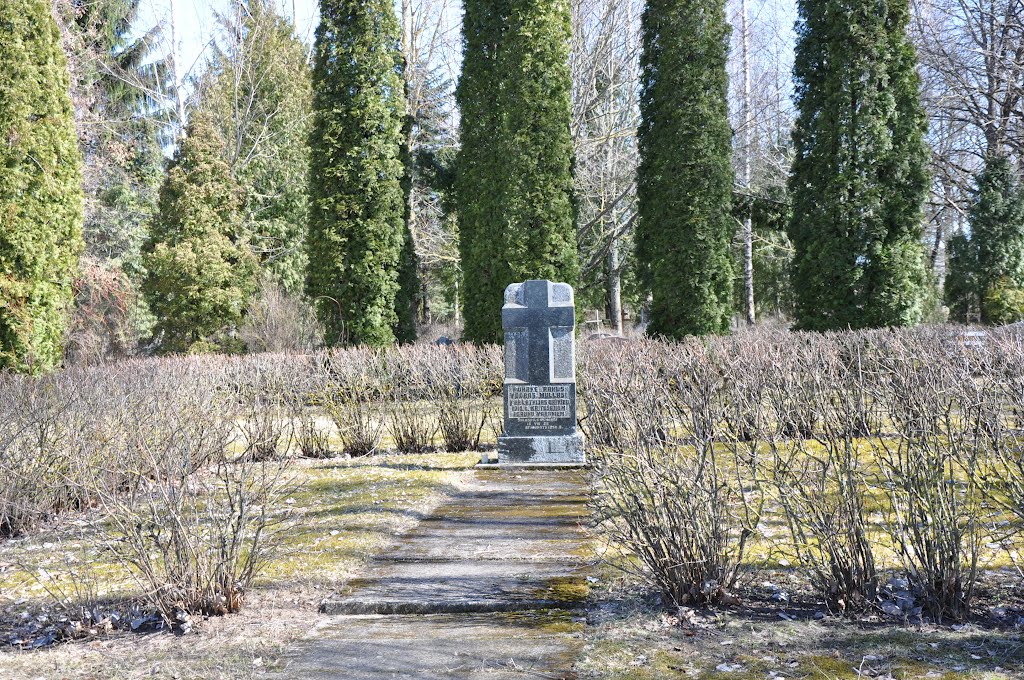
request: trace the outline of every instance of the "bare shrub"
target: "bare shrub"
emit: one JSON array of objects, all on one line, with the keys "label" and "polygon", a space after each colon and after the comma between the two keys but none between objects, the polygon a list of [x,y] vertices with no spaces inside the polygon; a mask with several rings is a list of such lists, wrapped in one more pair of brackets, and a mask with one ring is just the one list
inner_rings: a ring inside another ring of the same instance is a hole
[{"label": "bare shrub", "polygon": [[308,352],[323,345],[323,330],[316,317],[313,307],[300,296],[287,293],[277,282],[265,277],[260,283],[259,289],[249,306],[239,331],[239,336],[249,352]]},{"label": "bare shrub", "polygon": [[[130,437],[136,465],[119,473],[127,475],[127,483],[117,491],[98,485],[108,522],[108,549],[129,568],[145,594],[170,626],[184,623],[191,614],[216,615],[237,611],[242,605],[245,591],[272,553],[278,518],[274,513],[287,489],[283,462],[259,460],[252,456],[233,457],[226,452],[234,429],[230,420],[213,418],[208,414],[220,412],[216,378],[192,375],[177,394],[162,390],[137,407],[137,427]],[[207,465],[201,470],[196,462],[201,461]]]},{"label": "bare shrub", "polygon": [[493,347],[478,348],[465,345],[454,345],[434,349],[425,354],[429,361],[429,388],[432,395],[438,402],[438,424],[445,450],[453,452],[480,449],[484,429],[492,419],[497,408],[497,397],[500,393],[501,373],[496,372],[496,353]]},{"label": "bare shrub", "polygon": [[[860,428],[862,412],[853,404],[862,390],[849,387],[864,381],[858,363],[844,362],[841,349],[832,339],[801,334],[774,348],[765,372],[771,411],[778,416],[761,421],[771,461],[770,469],[777,502],[784,512],[793,552],[831,612],[849,615],[858,614],[875,605],[878,591],[878,575],[864,502],[869,492],[869,480],[861,443],[854,435]],[[804,372],[802,391],[819,425],[811,439],[789,437],[790,425],[785,416],[789,409],[786,387],[790,382],[789,373]]]},{"label": "bare shrub", "polygon": [[[757,509],[748,503],[734,473],[738,463],[716,442],[724,410],[722,367],[709,349],[696,341],[674,347],[646,341],[615,357],[619,370],[610,362],[602,364],[614,377],[609,380],[591,374],[584,389],[595,410],[587,415],[599,429],[610,435],[613,443],[597,448],[597,487],[592,503],[597,521],[612,541],[627,548],[661,591],[675,606],[736,601],[732,594],[747,540],[757,519]],[[647,382],[633,383],[631,376],[647,375]],[[620,390],[623,385],[638,387],[638,391]],[[614,427],[601,421],[614,416]],[[653,413],[647,408],[651,403],[659,406]]]},{"label": "bare shrub", "polygon": [[67,431],[61,423],[75,396],[52,378],[36,379],[18,376],[7,376],[0,385],[6,395],[0,411],[0,536],[17,536],[68,507],[74,501],[69,496],[68,474],[69,462],[63,447]]},{"label": "bare shrub", "polygon": [[352,456],[364,456],[375,452],[381,445],[384,428],[380,410],[377,404],[382,398],[386,381],[382,352],[365,348],[335,350],[326,355],[326,378],[323,395],[324,408],[337,427],[343,453]]},{"label": "bare shrub", "polygon": [[240,359],[225,359],[227,387],[233,393],[238,409],[235,419],[243,448],[242,455],[255,460],[273,459],[289,453],[294,436],[294,423],[289,401],[292,391],[285,373],[295,367],[294,362],[286,355],[271,355],[267,354]]},{"label": "bare shrub", "polygon": [[874,437],[875,452],[890,505],[890,514],[886,527],[904,567],[915,595],[921,598],[924,608],[938,620],[946,617],[961,620],[968,615],[978,572],[981,520],[979,474],[982,414],[974,380],[959,337],[947,332],[879,333],[880,349],[877,393],[881,395],[896,436]]},{"label": "bare shrub", "polygon": [[[987,500],[996,507],[1014,514],[1019,521],[1016,528],[1018,532],[1024,527],[1024,335],[1012,330],[990,332],[985,347],[984,355],[988,361],[987,370],[975,368],[975,383],[982,387],[980,404],[983,415],[979,420],[980,434],[984,437],[985,464],[979,476]],[[982,352],[975,350],[968,355],[980,356]]]},{"label": "bare shrub", "polygon": [[433,352],[414,346],[406,346],[394,349],[389,357],[391,393],[388,409],[388,428],[397,449],[403,453],[421,453],[433,448],[433,439],[438,427],[438,422],[432,406],[427,400],[429,383],[428,366]]}]

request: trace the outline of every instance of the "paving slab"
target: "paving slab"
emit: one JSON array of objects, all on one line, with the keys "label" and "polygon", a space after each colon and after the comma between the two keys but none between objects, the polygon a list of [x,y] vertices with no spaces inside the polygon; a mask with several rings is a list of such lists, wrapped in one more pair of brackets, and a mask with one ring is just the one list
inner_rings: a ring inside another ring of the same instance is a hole
[{"label": "paving slab", "polygon": [[534,677],[568,679],[581,643],[583,619],[581,608],[586,596],[586,545],[581,523],[586,514],[586,472],[579,470],[477,470],[467,489],[454,495],[370,562],[363,575],[323,602],[321,619],[309,637],[288,654],[280,677],[365,679],[394,678],[496,679]]}]

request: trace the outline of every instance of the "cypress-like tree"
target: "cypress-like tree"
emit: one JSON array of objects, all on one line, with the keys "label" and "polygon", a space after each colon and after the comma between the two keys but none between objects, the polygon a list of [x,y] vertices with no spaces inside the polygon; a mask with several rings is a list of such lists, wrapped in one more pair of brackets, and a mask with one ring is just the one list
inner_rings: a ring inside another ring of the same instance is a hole
[{"label": "cypress-like tree", "polygon": [[301,292],[306,270],[305,236],[307,224],[310,116],[312,93],[307,49],[295,34],[292,23],[276,11],[274,3],[267,0],[234,0],[234,13],[221,19],[225,44],[217,50],[204,83],[201,107],[213,117],[226,143],[225,157],[247,197],[245,215],[250,245],[264,272],[289,292]]},{"label": "cypress-like tree", "polygon": [[951,321],[967,322],[980,320],[981,295],[977,280],[977,246],[966,234],[958,233],[950,237],[946,244],[947,266],[943,287],[944,301],[949,310],[949,317]]},{"label": "cypress-like tree", "polygon": [[60,362],[68,307],[82,243],[83,199],[80,160],[70,99],[67,63],[61,48],[61,37],[47,0],[5,0],[0,3],[0,369],[43,370]]},{"label": "cypress-like tree", "polygon": [[927,278],[921,245],[922,205],[927,186],[928,151],[924,141],[926,122],[919,100],[915,51],[906,34],[909,13],[906,0],[800,0],[797,44],[794,70],[798,116],[793,135],[796,154],[790,178],[793,212],[790,230],[794,247],[793,284],[796,295],[795,311],[798,327],[815,330],[908,325],[920,320]]},{"label": "cypress-like tree", "polygon": [[316,303],[329,345],[341,342],[387,345],[395,341],[395,301],[403,240],[405,208],[402,180],[405,169],[402,157],[404,110],[402,59],[398,49],[399,27],[389,0],[320,0],[321,19],[316,34],[314,72],[314,115],[311,144],[307,293]]},{"label": "cypress-like tree", "polygon": [[223,158],[224,143],[211,119],[203,112],[194,112],[187,128],[187,135],[182,141],[160,190],[158,213],[152,225],[149,239],[143,248],[146,276],[142,287],[151,310],[157,317],[154,336],[163,352],[233,351],[241,348],[232,338],[230,333],[240,322],[247,304],[256,287],[257,262],[245,239],[242,215],[243,195]]},{"label": "cypress-like tree", "polygon": [[394,331],[396,339],[401,343],[410,343],[416,340],[416,313],[420,296],[419,265],[412,228],[413,210],[413,189],[415,169],[411,152],[414,122],[411,116],[406,116],[403,127],[403,135],[404,139],[401,156],[404,168],[401,184],[404,202],[402,245],[399,262],[398,287],[395,298],[395,312],[396,320]]},{"label": "cypress-like tree", "polygon": [[649,0],[642,17],[642,69],[638,139],[640,158],[637,177],[638,223],[635,239],[640,276],[652,295],[650,333],[671,338],[727,332],[732,312],[733,266],[731,244],[734,225],[731,215],[732,170],[731,161],[731,131],[728,119],[726,66],[728,31],[723,0]]},{"label": "cypress-like tree", "polygon": [[505,286],[514,281],[544,278],[576,284],[579,270],[575,231],[575,205],[573,195],[573,149],[570,131],[570,75],[568,63],[570,28],[569,3],[562,0],[468,0],[464,3],[463,44],[463,68],[456,92],[460,110],[460,149],[456,164],[455,186],[464,286],[465,338],[475,342],[500,342],[502,338],[500,314]]},{"label": "cypress-like tree", "polygon": [[416,312],[420,298],[419,259],[416,253],[412,233],[409,229],[404,229],[403,234],[403,242],[399,264],[398,289],[395,298],[395,309],[396,321],[394,329],[394,334],[397,341],[404,344],[414,342],[417,336],[416,325]]},{"label": "cypress-like tree", "polygon": [[994,154],[987,157],[983,170],[977,175],[974,196],[968,215],[970,235],[959,235],[951,239],[949,245],[949,268],[945,289],[945,298],[953,319],[964,321],[980,311],[981,321],[993,322],[983,302],[997,288],[1003,289],[1024,288],[1024,192],[1010,162],[1005,156]]}]

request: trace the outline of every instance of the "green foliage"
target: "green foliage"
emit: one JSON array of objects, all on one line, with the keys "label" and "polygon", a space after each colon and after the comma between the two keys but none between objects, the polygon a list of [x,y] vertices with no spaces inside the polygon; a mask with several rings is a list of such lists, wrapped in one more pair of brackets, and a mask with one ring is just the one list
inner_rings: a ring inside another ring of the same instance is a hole
[{"label": "green foliage", "polygon": [[1004,276],[999,279],[986,291],[982,304],[982,313],[987,322],[995,324],[1006,324],[1024,321],[1024,287],[1019,286],[1009,277]]},{"label": "green foliage", "polygon": [[977,244],[978,272],[978,282],[981,290],[987,291],[1005,277],[1018,287],[1024,285],[1024,192],[1008,159],[1001,156],[987,158],[983,172],[978,176],[975,198],[968,215],[971,229],[971,239]]},{"label": "green foliage", "polygon": [[790,233],[795,249],[793,276],[798,327],[814,330],[909,325],[921,320],[926,282],[922,245],[922,203],[926,192],[928,151],[924,142],[925,118],[919,101],[915,51],[907,36],[908,9],[905,0],[886,3],[800,0],[798,34],[794,71],[798,117],[793,137],[796,155],[789,182],[794,205]]},{"label": "green foliage", "polygon": [[456,165],[455,188],[460,234],[466,339],[475,342],[500,342],[502,338],[500,315],[504,289],[510,282],[547,278],[576,285],[580,268],[576,245],[572,171],[573,147],[570,133],[569,4],[555,0],[469,0],[465,3],[463,69],[456,94],[460,109],[460,150]]},{"label": "green foliage", "polygon": [[396,323],[394,331],[397,340],[401,343],[415,342],[416,336],[416,316],[421,294],[419,274],[419,263],[413,231],[413,191],[416,169],[412,158],[411,147],[413,143],[414,120],[412,115],[406,117],[403,128],[405,142],[402,147],[402,159],[404,170],[401,182],[404,201],[402,246],[399,263],[398,282],[399,286],[395,298],[395,307]]},{"label": "green foliage", "polygon": [[964,322],[980,320],[980,300],[977,274],[978,266],[976,245],[965,234],[959,233],[949,238],[947,242],[947,271],[944,283],[944,300],[949,309],[950,320]]},{"label": "green foliage", "polygon": [[731,130],[728,119],[726,62],[729,32],[723,0],[650,0],[642,16],[642,68],[638,141],[640,160],[637,177],[638,219],[635,241],[641,279],[652,294],[650,334],[671,338],[727,332],[733,311],[733,262],[730,242],[736,225],[730,214],[733,173],[731,162]]},{"label": "green foliage", "polygon": [[[786,231],[791,213],[788,194],[783,186],[773,186],[755,194],[733,194],[732,216],[738,225],[750,211],[753,234],[753,257],[755,300],[757,315],[761,317],[775,315],[790,316],[793,306],[793,292],[790,277],[790,268],[792,260],[792,246]],[[734,299],[741,299],[744,284],[742,276],[737,276],[734,281]],[[742,271],[742,242],[737,239],[735,259],[737,273]]]},{"label": "green foliage", "polygon": [[235,351],[241,343],[231,337],[256,286],[257,263],[246,242],[241,215],[243,195],[223,158],[224,144],[211,119],[202,112],[194,112],[188,125],[188,135],[182,142],[160,191],[159,212],[151,227],[150,237],[144,249],[144,264],[147,271],[143,291],[157,320],[154,335],[162,352]]},{"label": "green foliage", "polygon": [[416,221],[420,283],[425,300],[421,299],[421,311],[427,311],[435,318],[453,318],[461,308],[462,275],[459,252],[459,235],[454,195],[454,169],[458,145],[453,134],[440,124],[446,113],[443,108],[444,95],[442,89],[445,85],[430,79],[427,86],[432,92],[418,113],[416,125],[417,149],[414,158],[413,189],[416,200]]},{"label": "green foliage", "polygon": [[[955,235],[948,243],[949,271],[945,286],[945,298],[953,319],[963,321],[980,311],[981,320],[987,323],[1000,323],[1013,314],[1006,311],[1013,297],[1012,290],[1024,287],[1024,195],[1018,178],[1007,158],[996,155],[987,158],[982,172],[977,175],[973,201],[968,213],[970,235]],[[988,309],[997,310],[995,318],[989,315]]]},{"label": "green foliage", "polygon": [[420,297],[420,280],[418,274],[419,265],[411,230],[405,228],[399,265],[398,280],[399,285],[395,298],[395,314],[397,320],[394,329],[395,338],[401,343],[415,342],[417,336],[416,325],[416,312]]},{"label": "green foliage", "polygon": [[70,98],[67,63],[61,48],[61,36],[46,0],[4,0],[0,5],[0,203],[0,369],[44,370],[60,362],[68,307],[82,243],[81,229],[83,210],[80,159]]},{"label": "green foliage", "polygon": [[405,207],[401,182],[405,169],[401,153],[404,110],[402,59],[398,51],[399,27],[390,1],[320,0],[321,20],[317,30],[313,76],[314,92],[311,144],[307,293],[316,303],[328,345],[344,342],[386,346],[395,340],[395,300],[403,239]]},{"label": "green foliage", "polygon": [[233,17],[221,17],[227,44],[216,52],[206,77],[200,107],[212,116],[226,142],[225,157],[247,197],[244,213],[250,246],[259,259],[261,268],[290,293],[301,291],[307,262],[304,240],[307,227],[310,113],[312,104],[312,87],[306,48],[298,38],[290,21],[276,12],[274,3],[266,0],[235,0]]}]

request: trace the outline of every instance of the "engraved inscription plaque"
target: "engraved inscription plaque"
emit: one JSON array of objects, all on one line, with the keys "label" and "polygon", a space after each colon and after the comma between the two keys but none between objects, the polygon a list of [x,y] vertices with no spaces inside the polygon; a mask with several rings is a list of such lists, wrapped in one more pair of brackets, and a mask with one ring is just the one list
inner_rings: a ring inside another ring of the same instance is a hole
[{"label": "engraved inscription plaque", "polygon": [[508,417],[522,420],[541,421],[547,421],[571,417],[570,408],[571,397],[569,385],[508,385]]}]

